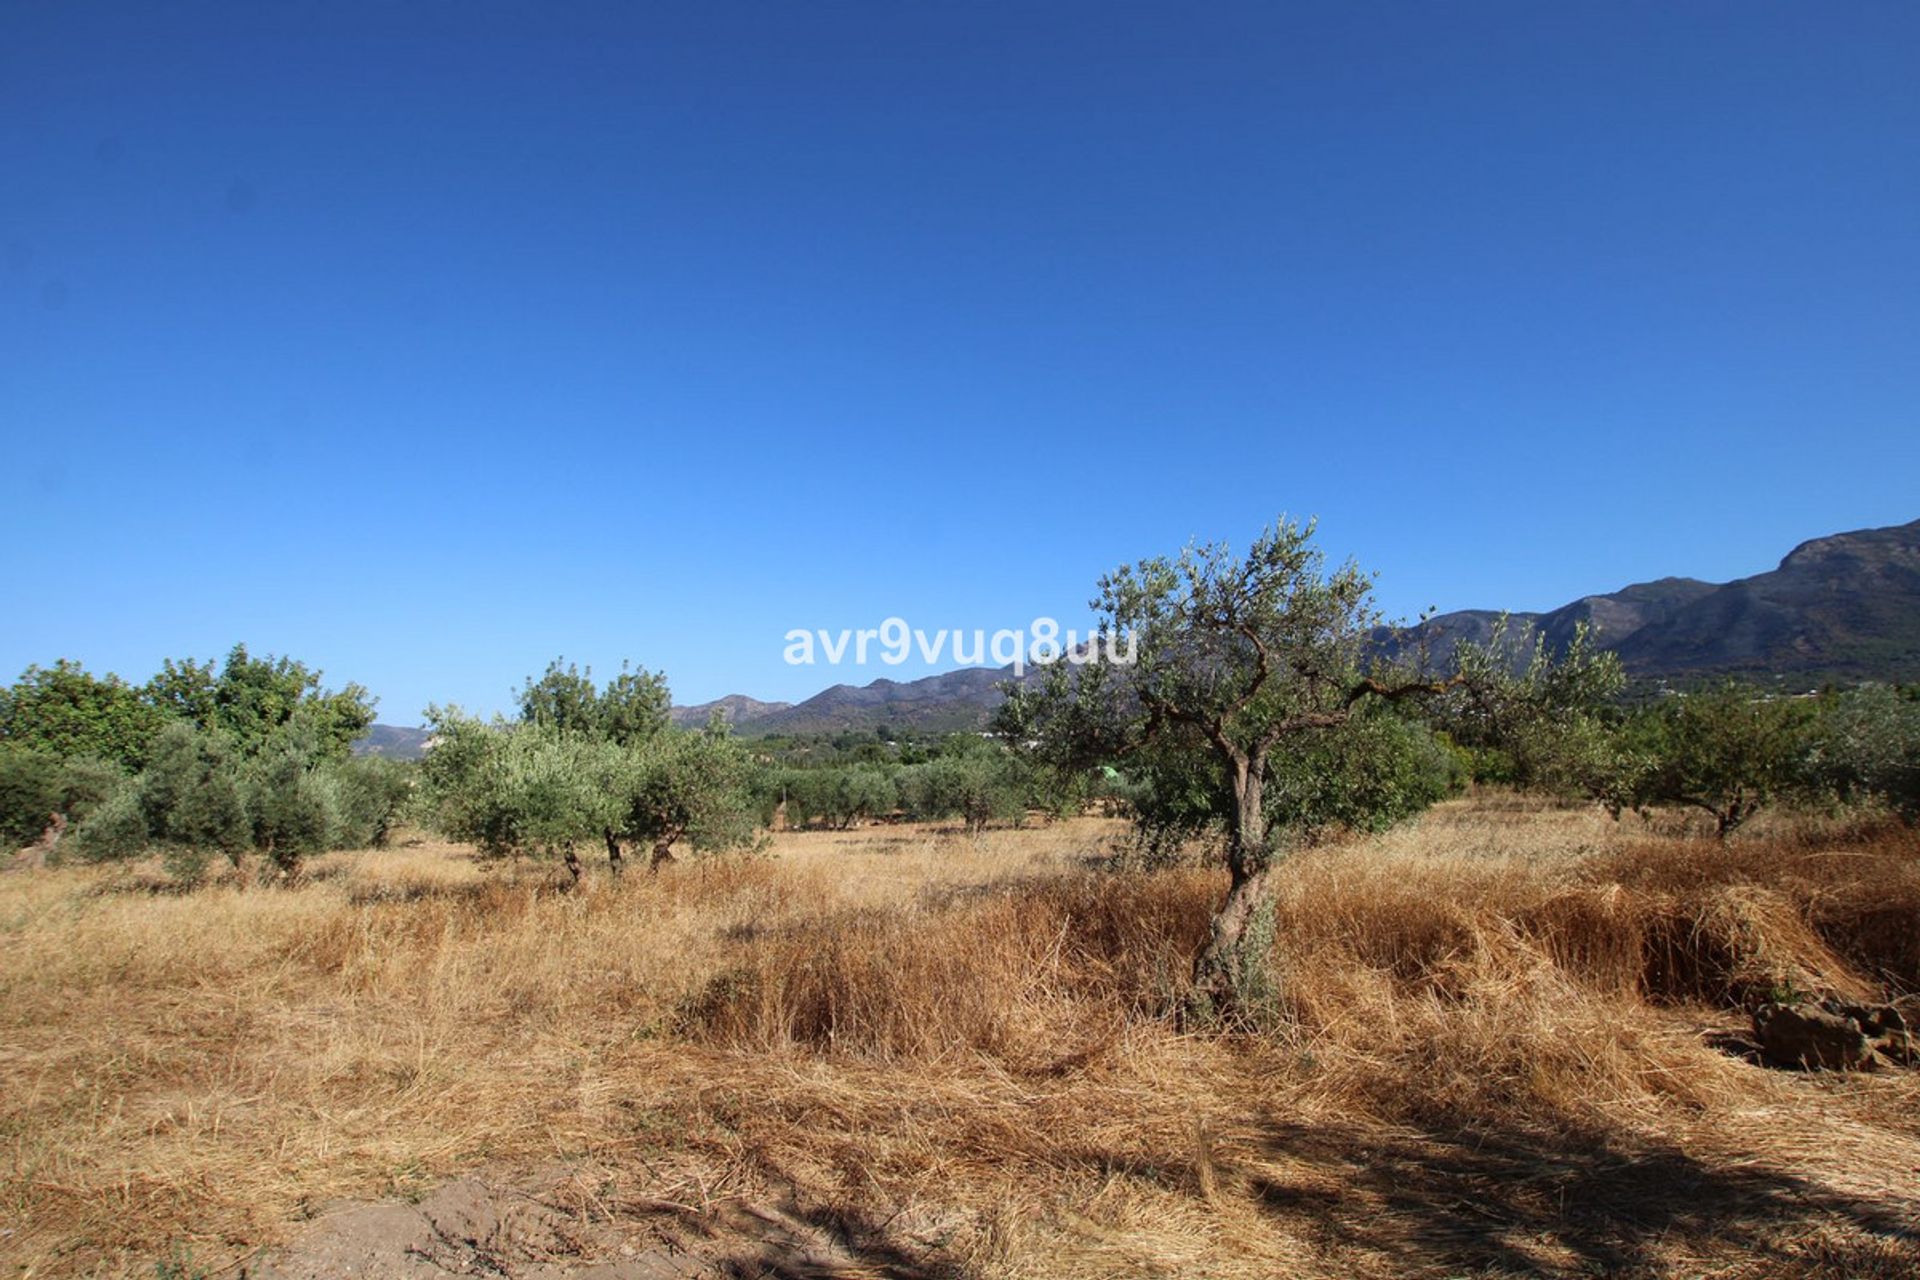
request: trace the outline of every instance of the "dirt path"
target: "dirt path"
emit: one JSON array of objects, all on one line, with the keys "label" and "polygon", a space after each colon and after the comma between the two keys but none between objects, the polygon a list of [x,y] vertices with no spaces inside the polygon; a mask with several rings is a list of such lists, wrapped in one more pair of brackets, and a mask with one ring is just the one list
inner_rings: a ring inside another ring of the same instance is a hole
[{"label": "dirt path", "polygon": [[302,1228],[284,1245],[254,1256],[218,1274],[265,1280],[422,1280],[480,1276],[511,1280],[688,1280],[748,1276],[759,1278],[888,1277],[909,1280],[930,1275],[887,1250],[863,1245],[837,1223],[808,1219],[797,1211],[734,1200],[701,1210],[662,1202],[655,1206],[594,1206],[590,1192],[580,1212],[559,1208],[559,1202],[580,1199],[581,1187],[564,1182],[540,1188],[466,1177],[446,1184],[415,1203],[396,1200],[331,1206]]}]

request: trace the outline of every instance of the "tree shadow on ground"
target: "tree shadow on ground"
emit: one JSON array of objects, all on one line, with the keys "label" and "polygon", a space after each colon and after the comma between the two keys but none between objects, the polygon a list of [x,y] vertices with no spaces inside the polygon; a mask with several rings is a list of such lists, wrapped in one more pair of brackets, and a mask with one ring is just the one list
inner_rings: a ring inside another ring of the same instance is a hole
[{"label": "tree shadow on ground", "polygon": [[1259,1139],[1245,1188],[1269,1212],[1329,1254],[1370,1257],[1378,1272],[1409,1276],[1477,1274],[1659,1276],[1696,1273],[1710,1259],[1716,1276],[1920,1276],[1920,1200],[1890,1184],[1884,1197],[1855,1196],[1763,1164],[1705,1160],[1657,1143],[1466,1131],[1402,1133],[1280,1125]]},{"label": "tree shadow on ground", "polygon": [[[1221,1153],[1218,1195],[1247,1197],[1288,1236],[1311,1246],[1297,1274],[1363,1277],[1714,1277],[1718,1280],[1801,1277],[1836,1280],[1909,1280],[1920,1275],[1920,1182],[1889,1181],[1884,1194],[1853,1193],[1756,1161],[1694,1154],[1654,1139],[1458,1129],[1392,1130],[1356,1126],[1277,1124]],[[811,1280],[840,1275],[909,1280],[971,1280],[969,1270],[902,1243],[893,1223],[838,1206],[809,1208],[788,1203],[717,1262],[718,1273],[743,1280]],[[1190,1172],[1106,1152],[1058,1152],[1063,1162],[1201,1190]]]},{"label": "tree shadow on ground", "polygon": [[863,1280],[972,1280],[972,1273],[952,1263],[928,1259],[888,1241],[888,1223],[842,1207],[806,1207],[788,1201],[775,1213],[760,1213],[756,1231],[749,1233],[753,1243],[740,1245],[711,1262],[715,1273],[737,1280],[825,1280],[829,1277],[859,1277]]}]

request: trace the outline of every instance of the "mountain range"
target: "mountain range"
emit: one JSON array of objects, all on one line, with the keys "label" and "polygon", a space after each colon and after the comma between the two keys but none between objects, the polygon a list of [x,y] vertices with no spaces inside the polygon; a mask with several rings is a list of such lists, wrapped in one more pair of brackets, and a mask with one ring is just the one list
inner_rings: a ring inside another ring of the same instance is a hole
[{"label": "mountain range", "polygon": [[[1829,682],[1920,681],[1920,519],[1904,525],[1836,534],[1801,543],[1772,570],[1723,584],[1673,576],[1581,598],[1546,613],[1509,613],[1511,627],[1532,627],[1554,651],[1562,650],[1582,622],[1599,645],[1618,653],[1629,675],[1642,682],[1680,683],[1719,676],[1766,679],[1806,688]],[[716,711],[746,735],[813,734],[882,728],[922,734],[977,728],[986,722],[1012,669],[967,668],[911,681],[877,680],[862,686],[837,684],[797,704],[760,701],[740,694],[672,710],[675,723],[697,727]],[[1382,633],[1378,642],[1389,652],[1424,643],[1431,662],[1443,665],[1453,645],[1486,639],[1502,614],[1497,610],[1464,610],[1435,616],[1399,634]],[[424,732],[377,725],[359,750],[392,755],[417,755]]]},{"label": "mountain range", "polygon": [[760,736],[775,734],[827,734],[887,726],[921,735],[978,728],[1000,699],[998,685],[1011,677],[1011,668],[966,668],[906,682],[880,679],[863,686],[837,684],[798,704],[762,703],[735,695],[713,702],[673,708],[674,722],[689,727],[703,724],[716,709],[739,731]]},{"label": "mountain range", "polygon": [[[1562,651],[1583,622],[1596,643],[1617,653],[1630,676],[1649,682],[1675,682],[1722,676],[1781,681],[1802,685],[1869,680],[1910,681],[1920,678],[1920,520],[1905,525],[1838,534],[1801,543],[1770,571],[1719,585],[1688,578],[1665,578],[1583,598],[1546,613],[1511,613],[1511,626],[1533,628],[1555,652]],[[1484,640],[1501,615],[1496,611],[1468,610],[1436,616],[1411,629],[1391,649],[1424,642],[1435,665],[1443,665],[1454,643]]]}]

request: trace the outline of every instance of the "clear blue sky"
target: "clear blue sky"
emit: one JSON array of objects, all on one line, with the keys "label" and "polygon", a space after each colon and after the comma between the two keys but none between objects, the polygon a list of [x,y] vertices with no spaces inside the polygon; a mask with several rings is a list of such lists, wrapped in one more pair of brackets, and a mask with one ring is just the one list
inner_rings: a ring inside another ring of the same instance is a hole
[{"label": "clear blue sky", "polygon": [[787,628],[871,626],[893,613],[930,629],[1081,621],[1099,572],[1197,537],[1241,543],[1278,512],[1320,516],[1323,545],[1378,572],[1385,608],[1540,607],[1666,573],[1721,579],[1763,570],[1804,537],[1920,517],[1920,9],[1907,3],[1130,5],[1023,3],[382,5],[7,4],[0,12],[0,433],[5,433],[0,676],[64,655],[141,679],[166,655],[217,655],[239,639],[371,686],[387,721],[413,724],[429,699],[489,710],[550,656],[665,668],[684,702],[740,691],[776,698],[925,668],[791,668],[780,657]]}]

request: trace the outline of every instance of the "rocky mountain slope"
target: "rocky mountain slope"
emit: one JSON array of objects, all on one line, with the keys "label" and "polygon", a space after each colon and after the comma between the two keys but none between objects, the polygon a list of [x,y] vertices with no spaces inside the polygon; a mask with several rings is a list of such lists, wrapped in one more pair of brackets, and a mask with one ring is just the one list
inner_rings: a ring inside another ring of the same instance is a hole
[{"label": "rocky mountain slope", "polygon": [[783,702],[765,702],[743,695],[733,694],[712,701],[686,706],[676,706],[671,709],[671,717],[674,723],[684,728],[702,728],[717,711],[727,723],[737,725],[750,724],[787,710],[794,704]]},{"label": "rocky mountain slope", "polygon": [[750,718],[734,718],[736,729],[757,735],[782,734],[825,734],[890,726],[901,731],[930,734],[978,728],[1001,698],[996,687],[1011,675],[1009,669],[967,668],[907,682],[880,679],[863,686],[837,684],[796,705],[776,704],[780,709]]},{"label": "rocky mountain slope", "polygon": [[1643,626],[1613,643],[1630,671],[1651,677],[1707,672],[1848,680],[1920,680],[1920,520],[1905,525],[1836,535],[1802,543],[1772,571],[1735,581],[1685,603],[1657,626]]},{"label": "rocky mountain slope", "polygon": [[426,729],[375,723],[366,734],[352,745],[356,755],[385,757],[404,760],[418,759],[424,752],[426,743],[432,734]]},{"label": "rocky mountain slope", "polygon": [[[1583,598],[1545,614],[1515,613],[1513,626],[1533,626],[1556,651],[1564,648],[1579,622],[1587,622],[1599,644],[1618,653],[1630,674],[1643,679],[1673,681],[1722,675],[1779,679],[1804,684],[1837,681],[1920,679],[1920,520],[1905,525],[1838,534],[1801,544],[1773,570],[1723,584],[1671,577]],[[1439,615],[1386,644],[1396,650],[1424,642],[1435,665],[1443,665],[1454,643],[1484,640],[1500,615],[1493,611],[1471,610]]]}]

